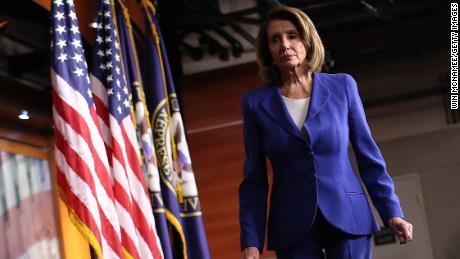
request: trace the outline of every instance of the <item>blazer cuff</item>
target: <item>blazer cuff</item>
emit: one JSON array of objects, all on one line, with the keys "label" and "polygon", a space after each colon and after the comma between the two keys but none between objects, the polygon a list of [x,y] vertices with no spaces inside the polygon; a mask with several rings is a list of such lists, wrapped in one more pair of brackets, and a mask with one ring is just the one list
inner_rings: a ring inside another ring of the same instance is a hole
[{"label": "blazer cuff", "polygon": [[388,223],[390,219],[395,217],[399,217],[403,219],[405,219],[404,215],[401,209],[402,208],[398,208],[385,215],[382,215],[382,219],[383,223],[386,227],[388,227]]}]

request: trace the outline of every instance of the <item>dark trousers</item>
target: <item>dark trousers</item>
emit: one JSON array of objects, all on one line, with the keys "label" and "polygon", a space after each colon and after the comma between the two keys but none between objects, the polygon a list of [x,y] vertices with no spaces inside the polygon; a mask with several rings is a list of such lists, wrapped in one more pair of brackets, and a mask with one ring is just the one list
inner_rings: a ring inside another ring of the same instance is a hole
[{"label": "dark trousers", "polygon": [[300,244],[289,249],[281,251],[276,251],[277,259],[351,259],[371,259],[371,243],[372,235],[353,235],[345,233],[329,224],[321,212],[318,208],[314,223],[306,239],[301,242]]}]

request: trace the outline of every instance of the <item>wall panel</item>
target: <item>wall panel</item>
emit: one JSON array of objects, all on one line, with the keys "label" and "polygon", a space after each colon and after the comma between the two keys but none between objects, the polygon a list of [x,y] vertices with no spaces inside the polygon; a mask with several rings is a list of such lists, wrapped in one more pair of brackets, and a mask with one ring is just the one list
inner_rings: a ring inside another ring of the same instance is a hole
[{"label": "wall panel", "polygon": [[[213,258],[226,259],[240,258],[238,211],[238,187],[241,180],[244,155],[240,105],[243,94],[248,90],[261,84],[255,63],[243,65],[224,70],[187,77],[183,81],[182,93],[186,127],[189,131],[188,138],[196,179],[198,186],[208,240]],[[205,130],[213,126],[222,126],[221,128]],[[263,256],[273,256],[272,252],[266,252]],[[236,123],[232,126],[223,126],[227,123]]]}]

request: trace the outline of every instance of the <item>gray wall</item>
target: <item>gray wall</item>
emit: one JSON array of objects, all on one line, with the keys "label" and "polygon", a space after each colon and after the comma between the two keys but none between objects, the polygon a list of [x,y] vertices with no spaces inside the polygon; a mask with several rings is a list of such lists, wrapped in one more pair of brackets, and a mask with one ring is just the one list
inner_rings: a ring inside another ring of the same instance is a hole
[{"label": "gray wall", "polygon": [[[416,102],[423,107],[411,109],[414,104],[409,103],[399,104],[398,113],[393,113],[394,107],[383,107],[367,111],[369,124],[386,161],[389,173],[393,176],[418,173],[422,184],[423,195],[432,243],[434,259],[449,259],[460,258],[460,125],[447,126],[443,118],[442,102],[440,98],[432,97]],[[415,225],[415,239],[417,234]]]}]

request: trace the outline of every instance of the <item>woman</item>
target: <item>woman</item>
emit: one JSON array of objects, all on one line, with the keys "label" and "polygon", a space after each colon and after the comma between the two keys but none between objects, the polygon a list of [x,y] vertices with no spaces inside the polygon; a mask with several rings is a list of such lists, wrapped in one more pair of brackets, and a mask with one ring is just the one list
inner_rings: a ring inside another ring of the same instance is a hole
[{"label": "woman", "polygon": [[295,259],[324,258],[324,252],[328,259],[371,258],[371,234],[380,230],[373,217],[363,189],[352,168],[348,154],[348,143],[352,144],[358,163],[360,175],[383,221],[397,236],[402,245],[412,240],[412,225],[404,220],[402,211],[391,179],[387,173],[385,163],[369,129],[355,81],[350,75],[318,73],[324,61],[324,48],[313,24],[306,14],[297,9],[283,6],[271,10],[259,33],[256,46],[259,68],[267,84],[246,94],[242,102],[246,159],[244,166],[244,178],[240,186],[240,218],[242,259],[258,258],[264,246],[268,189],[266,158],[270,161],[273,171],[273,178],[268,227],[268,249],[276,251],[278,259]]}]

